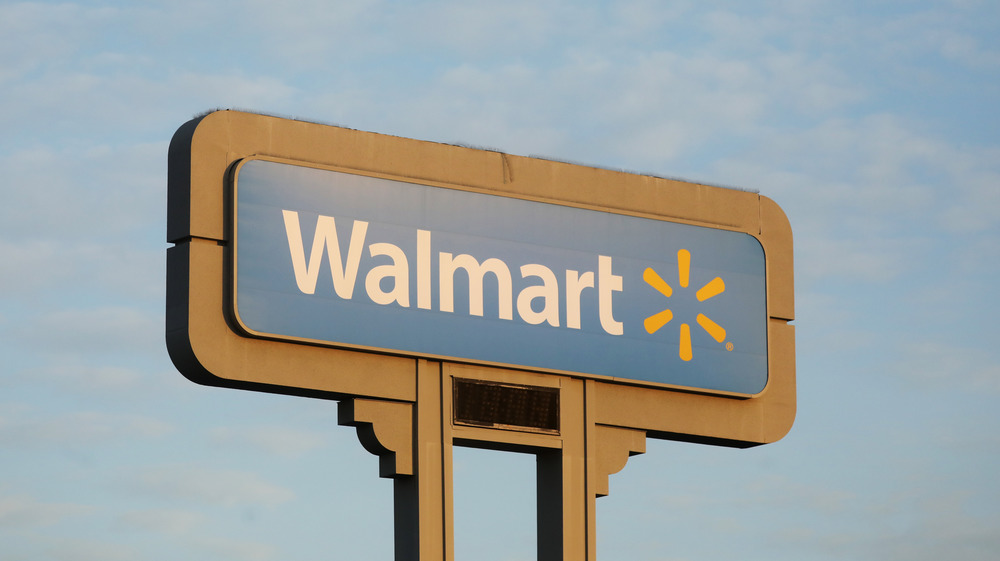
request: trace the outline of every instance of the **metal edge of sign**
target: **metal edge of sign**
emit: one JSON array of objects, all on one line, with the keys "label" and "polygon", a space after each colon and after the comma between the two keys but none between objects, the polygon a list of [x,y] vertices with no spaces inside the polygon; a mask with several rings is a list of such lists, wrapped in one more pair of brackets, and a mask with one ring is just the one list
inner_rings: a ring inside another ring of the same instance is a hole
[{"label": "metal edge of sign", "polygon": [[[415,401],[414,359],[298,344],[291,355],[288,343],[243,337],[233,331],[223,309],[226,246],[224,186],[226,175],[235,161],[255,154],[295,160],[321,160],[323,165],[353,169],[364,167],[328,161],[318,156],[330,152],[322,141],[349,137],[355,160],[383,144],[420,149],[469,153],[469,149],[235,111],[216,111],[182,124],[171,140],[168,159],[168,241],[166,335],[168,352],[182,374],[200,384],[336,399],[359,395],[410,402]],[[747,209],[728,209],[727,229],[754,235],[765,249],[768,322],[768,385],[751,399],[720,399],[717,395],[644,385],[636,386],[626,381],[589,379],[600,395],[595,417],[600,424],[645,430],[652,437],[743,447],[777,441],[788,432],[795,418],[794,311],[791,226],[781,209],[767,197],[752,195],[758,201],[752,217]],[[476,151],[477,165],[488,159],[502,167],[505,184],[509,165],[518,178],[567,174],[622,174],[633,190],[662,188],[676,182],[698,188],[696,200],[686,201],[680,214],[691,218],[669,217],[670,221],[699,225],[720,225],[706,218],[700,195],[717,202],[719,188],[593,168],[492,152]],[[606,196],[592,200],[583,194],[561,204],[618,212],[620,207]],[[653,216],[669,197],[654,191]],[[497,189],[473,183],[471,189],[497,195]],[[361,368],[379,370],[378,378],[357,374]],[[332,362],[343,379],[330,383]],[[510,196],[524,195],[523,183],[510,190]],[[717,411],[726,422],[704,422]],[[302,133],[305,138],[290,143],[282,140]],[[287,372],[290,357],[296,365],[294,374]],[[649,413],[657,418],[647,423]]]}]

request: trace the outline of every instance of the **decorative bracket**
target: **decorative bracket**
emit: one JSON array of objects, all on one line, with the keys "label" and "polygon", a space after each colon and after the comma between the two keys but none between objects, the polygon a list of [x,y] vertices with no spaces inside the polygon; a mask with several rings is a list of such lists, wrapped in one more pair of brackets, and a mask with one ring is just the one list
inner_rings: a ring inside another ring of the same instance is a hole
[{"label": "decorative bracket", "polygon": [[367,451],[379,457],[379,475],[385,479],[414,474],[413,437],[413,403],[355,398],[339,402],[338,411],[338,425],[356,427],[360,442]]},{"label": "decorative bracket", "polygon": [[591,444],[596,450],[592,480],[593,488],[596,496],[600,497],[609,495],[609,476],[622,470],[631,456],[645,453],[646,447],[645,442],[646,436],[645,431],[636,430],[604,425],[596,425],[593,433],[596,441]]}]

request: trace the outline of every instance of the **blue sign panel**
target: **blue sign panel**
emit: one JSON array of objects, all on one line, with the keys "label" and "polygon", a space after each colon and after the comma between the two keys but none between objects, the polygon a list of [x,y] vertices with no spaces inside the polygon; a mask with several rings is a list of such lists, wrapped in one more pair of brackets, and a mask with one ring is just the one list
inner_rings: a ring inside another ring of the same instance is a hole
[{"label": "blue sign panel", "polygon": [[764,252],[757,239],[744,233],[346,173],[254,158],[239,164],[235,184],[235,316],[249,335],[413,355],[577,374],[746,395],[761,393],[767,382],[767,319]]}]

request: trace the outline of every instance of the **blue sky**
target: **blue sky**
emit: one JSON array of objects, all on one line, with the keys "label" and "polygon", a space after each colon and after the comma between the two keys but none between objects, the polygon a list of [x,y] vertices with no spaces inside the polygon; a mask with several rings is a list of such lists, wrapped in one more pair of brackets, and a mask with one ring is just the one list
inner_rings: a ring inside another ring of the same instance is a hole
[{"label": "blue sky", "polygon": [[[4,559],[26,561],[392,559],[392,486],[349,428],[336,426],[336,403],[195,386],[176,372],[163,346],[167,144],[176,127],[206,109],[243,108],[423,140],[453,142],[760,191],[784,207],[795,233],[798,417],[789,435],[778,443],[743,451],[653,440],[611,480],[611,495],[598,500],[599,560],[993,560],[1000,554],[1000,353],[996,286],[1000,263],[1000,5],[989,1],[560,2],[382,1],[178,2],[0,2],[0,437],[0,552]],[[461,449],[456,454],[456,559],[533,560],[532,457]]]}]

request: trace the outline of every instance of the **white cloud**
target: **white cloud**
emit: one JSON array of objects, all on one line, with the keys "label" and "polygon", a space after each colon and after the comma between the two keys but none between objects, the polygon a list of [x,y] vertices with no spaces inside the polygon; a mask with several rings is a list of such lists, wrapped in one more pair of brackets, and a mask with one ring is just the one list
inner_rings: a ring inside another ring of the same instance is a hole
[{"label": "white cloud", "polygon": [[995,4],[988,2],[951,2],[952,6],[938,6],[903,14],[882,26],[881,30],[887,44],[894,48],[889,52],[899,60],[900,55],[913,61],[926,61],[934,56],[970,68],[987,71],[1000,67],[1000,52],[990,40],[995,28],[993,24],[999,14]]},{"label": "white cloud", "polygon": [[22,147],[8,154],[0,154],[0,173],[4,178],[4,196],[7,203],[0,208],[0,279],[10,306],[23,305],[37,313],[48,302],[81,301],[84,293],[145,298],[162,297],[164,284],[163,238],[166,224],[165,198],[165,140],[157,143],[136,145],[118,149],[105,145],[44,147]]},{"label": "white cloud", "polygon": [[643,37],[649,34],[655,35],[659,29],[673,23],[683,23],[687,21],[686,17],[691,13],[698,4],[689,0],[679,0],[665,4],[656,0],[621,0],[608,7],[610,17],[604,21],[619,33],[613,36],[616,41],[622,42],[627,41],[637,36]]},{"label": "white cloud", "polygon": [[874,559],[893,561],[933,561],[945,558],[961,561],[988,561],[993,559],[1000,544],[1000,539],[995,532],[997,517],[970,516],[965,510],[968,493],[945,490],[927,492],[889,506],[889,510],[883,510],[866,526],[860,524],[838,525],[837,530],[832,532],[798,526],[802,531],[796,536],[786,532],[775,545],[783,550],[794,551],[801,547],[835,558]]},{"label": "white cloud", "polygon": [[197,505],[230,507],[250,505],[274,506],[292,500],[296,495],[289,489],[266,482],[256,474],[242,471],[215,469],[193,466],[173,465],[169,466],[142,468],[128,478],[130,487],[143,493],[161,500],[180,501]]},{"label": "white cloud", "polygon": [[70,246],[75,239],[108,238],[147,229],[159,223],[165,225],[165,183],[167,140],[119,146],[103,143],[93,137],[86,140],[73,139],[68,144],[34,145],[29,141],[6,153],[0,153],[0,168],[5,178],[5,195],[9,203],[0,211],[3,222],[0,227],[6,236],[56,238]]},{"label": "white cloud", "polygon": [[84,449],[101,444],[115,444],[134,439],[155,439],[170,433],[173,429],[169,423],[146,416],[90,411],[84,411],[52,415],[19,407],[7,406],[0,410],[0,441],[7,447],[23,449],[58,446]]},{"label": "white cloud", "polygon": [[56,256],[59,251],[61,244],[53,240],[33,240],[10,242],[0,239],[0,259],[6,265],[0,269],[0,286],[4,287],[5,292],[22,295],[27,292],[51,287],[61,283],[62,279],[58,276],[45,274],[50,264],[57,260]]},{"label": "white cloud", "polygon": [[243,539],[237,540],[214,537],[203,537],[193,540],[193,544],[201,549],[211,553],[210,559],[231,559],[235,561],[269,561],[284,558],[278,548],[272,545],[258,541]]},{"label": "white cloud", "polygon": [[289,428],[273,426],[238,428],[228,427],[218,427],[209,431],[210,437],[217,445],[229,448],[251,446],[269,455],[276,455],[286,457],[296,457],[325,445],[325,438],[315,433]]},{"label": "white cloud", "polygon": [[43,502],[28,496],[16,495],[14,496],[0,496],[0,529],[17,528],[34,528],[54,525],[68,518],[85,516],[93,512],[94,508],[89,506],[71,503],[59,503]]},{"label": "white cloud", "polygon": [[804,483],[784,475],[776,475],[754,482],[746,490],[747,495],[737,502],[747,507],[758,506],[799,510],[827,515],[840,515],[857,505],[859,497],[855,491],[839,489],[832,482],[830,486],[818,485],[814,483]]},{"label": "white cloud", "polygon": [[852,491],[837,489],[832,484],[828,487],[806,483],[784,475],[774,474],[742,485],[736,493],[723,496],[706,489],[691,489],[686,493],[667,494],[656,497],[656,503],[665,506],[665,510],[681,517],[683,512],[694,510],[714,513],[727,512],[733,510],[768,509],[789,509],[800,510],[822,515],[837,516],[850,509],[858,499],[858,495]]},{"label": "white cloud", "polygon": [[[160,139],[165,143],[176,128],[196,112],[213,107],[241,107],[262,110],[285,107],[297,90],[279,78],[260,75],[248,75],[231,67],[201,71],[154,67],[142,72],[125,72],[121,74],[75,70],[66,72],[56,71],[10,86],[5,94],[8,100],[0,109],[0,124],[9,130],[23,131],[22,143],[33,145],[57,137],[64,142],[74,140],[79,143],[104,141],[128,131],[148,140]],[[39,119],[37,115],[45,115],[47,119]]]},{"label": "white cloud", "polygon": [[958,389],[975,394],[1000,394],[1000,354],[993,348],[964,346],[933,338],[916,340],[910,339],[897,345],[896,360],[892,365],[893,373],[940,390],[947,389],[954,390]]},{"label": "white cloud", "polygon": [[220,73],[185,73],[175,76],[170,76],[167,84],[157,84],[156,88],[175,87],[186,93],[183,100],[187,106],[197,105],[204,109],[215,107],[231,107],[264,110],[269,107],[286,105],[288,99],[296,93],[295,88],[276,78],[247,76],[240,73],[224,72]]},{"label": "white cloud", "polygon": [[6,62],[0,70],[0,84],[16,79],[57,59],[67,58],[78,49],[81,43],[85,43],[99,35],[99,29],[113,18],[116,12],[114,8],[103,7],[91,8],[72,3],[12,2],[0,5],[0,58]]},{"label": "white cloud", "polygon": [[832,234],[829,238],[806,237],[799,242],[795,248],[799,258],[796,264],[796,271],[800,276],[798,280],[806,286],[820,280],[843,279],[866,284],[886,284],[913,270],[915,260],[913,256],[921,254],[921,241],[906,238],[894,239],[887,238],[859,239],[854,236],[839,238]]},{"label": "white cloud", "polygon": [[49,559],[61,561],[132,561],[142,558],[141,553],[131,546],[104,540],[83,538],[69,538],[59,536],[47,539],[45,544],[37,549],[45,553],[43,559]]},{"label": "white cloud", "polygon": [[[425,44],[439,45],[450,51],[463,53],[467,57],[483,56],[486,51],[503,51],[514,56],[536,52],[568,32],[579,32],[583,29],[593,29],[592,9],[585,5],[562,2],[555,2],[544,5],[525,0],[516,0],[502,4],[483,2],[469,2],[456,4],[452,2],[427,2],[405,11],[406,17],[417,24],[410,28],[410,36]],[[405,21],[401,19],[395,23],[402,25]]]},{"label": "white cloud", "polygon": [[148,390],[151,375],[135,368],[105,364],[90,364],[77,360],[55,360],[48,364],[40,366],[36,365],[15,373],[8,373],[8,380],[17,382],[24,385],[42,384],[51,388],[67,389],[77,392],[90,394],[120,396],[122,393],[144,388]]},{"label": "white cloud", "polygon": [[704,159],[706,151],[717,149],[713,142],[725,137],[724,152],[736,145],[753,142],[790,108],[806,113],[845,107],[865,94],[844,79],[838,69],[808,56],[775,54],[759,59],[713,53],[680,53],[663,50],[610,54],[588,48],[555,56],[546,66],[524,61],[497,66],[484,62],[468,62],[441,70],[439,77],[418,96],[396,105],[401,118],[420,121],[419,128],[425,131],[448,127],[444,140],[464,140],[515,153],[571,158],[617,167],[676,171],[678,164],[688,168],[690,158]]},{"label": "white cloud", "polygon": [[177,536],[182,536],[189,533],[205,524],[205,515],[200,512],[185,510],[159,508],[130,511],[123,514],[118,518],[118,523],[124,528]]},{"label": "white cloud", "polygon": [[874,115],[853,119],[834,119],[797,132],[768,131],[753,151],[740,157],[720,160],[716,165],[724,181],[756,187],[779,202],[796,201],[797,206],[787,210],[797,234],[829,237],[821,243],[831,243],[835,239],[869,239],[895,232],[897,236],[918,236],[935,237],[941,234],[983,235],[1000,225],[1000,195],[995,187],[1000,179],[997,146],[958,146],[920,125],[892,115]]},{"label": "white cloud", "polygon": [[15,331],[6,333],[8,337],[36,347],[46,348],[59,354],[83,354],[106,353],[131,354],[141,353],[152,354],[163,354],[163,315],[150,313],[135,308],[123,306],[99,306],[91,308],[64,308],[46,312],[25,321]]},{"label": "white cloud", "polygon": [[[682,47],[669,39],[674,33],[699,34],[707,23],[697,13],[665,18],[664,29],[642,28],[643,37],[630,36],[632,49],[619,49],[606,37],[626,35],[631,31],[623,20],[605,22],[595,15],[591,27],[570,27],[582,35],[592,30],[594,37],[566,49],[549,53],[544,59],[509,57],[500,65],[486,57],[467,57],[458,65],[440,65],[428,84],[418,84],[416,98],[384,100],[396,111],[393,121],[417,119],[424,133],[446,127],[450,133],[434,133],[435,139],[466,141],[516,153],[548,155],[631,169],[655,170],[672,175],[683,175],[708,159],[723,157],[730,152],[756,149],[755,144],[767,142],[770,132],[802,120],[815,121],[856,107],[873,94],[853,78],[840,61],[816,50],[761,48],[756,39],[739,50],[718,49],[710,42]],[[781,35],[797,22],[771,22],[772,34]],[[746,29],[754,29],[759,21],[730,14]],[[811,27],[797,32],[810,37]]]},{"label": "white cloud", "polygon": [[162,248],[145,247],[124,240],[108,240],[105,244],[99,241],[77,240],[60,241],[57,235],[43,239],[31,239],[6,241],[0,240],[0,258],[5,264],[0,270],[0,282],[8,299],[5,306],[40,315],[51,305],[82,306],[101,298],[143,307],[162,301],[165,289],[165,242]]}]

